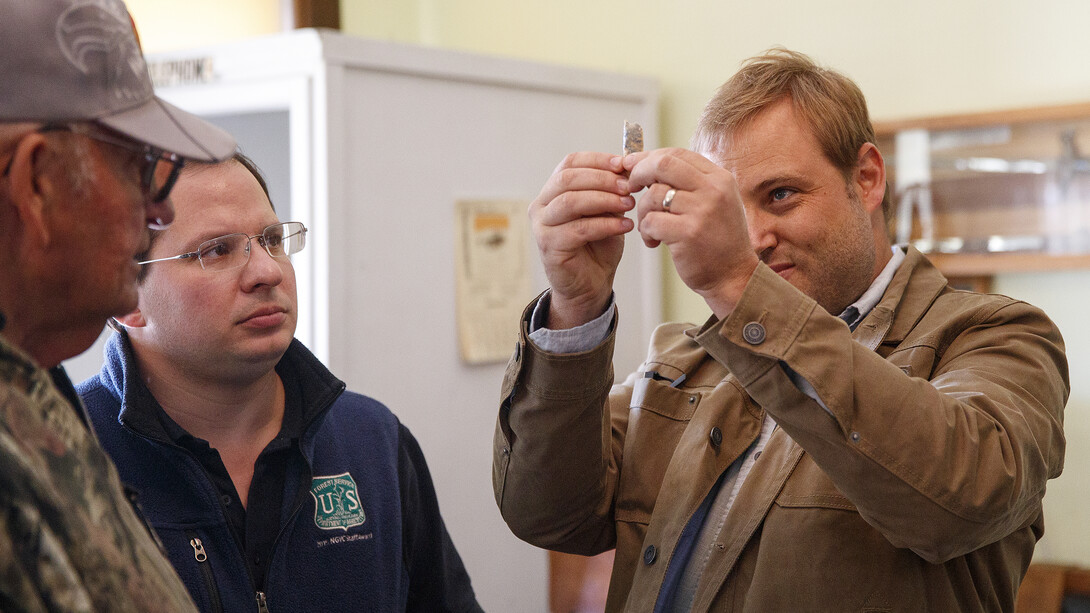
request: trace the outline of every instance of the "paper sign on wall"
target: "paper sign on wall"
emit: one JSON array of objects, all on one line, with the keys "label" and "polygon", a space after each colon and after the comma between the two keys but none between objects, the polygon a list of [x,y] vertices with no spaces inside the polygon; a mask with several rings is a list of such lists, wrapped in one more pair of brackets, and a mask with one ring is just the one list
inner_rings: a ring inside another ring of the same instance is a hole
[{"label": "paper sign on wall", "polygon": [[456,307],[459,342],[462,358],[469,363],[505,362],[514,350],[521,312],[532,297],[531,269],[528,260],[528,246],[529,236],[525,202],[500,200],[458,201],[455,206]]}]

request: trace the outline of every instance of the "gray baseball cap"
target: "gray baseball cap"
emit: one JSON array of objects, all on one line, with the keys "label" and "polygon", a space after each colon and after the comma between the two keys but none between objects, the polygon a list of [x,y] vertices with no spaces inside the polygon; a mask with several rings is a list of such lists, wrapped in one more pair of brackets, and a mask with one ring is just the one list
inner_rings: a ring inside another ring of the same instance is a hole
[{"label": "gray baseball cap", "polygon": [[235,151],[235,139],[223,130],[156,97],[131,18],[122,0],[0,0],[0,122],[47,122],[96,121],[133,139],[194,160],[217,161],[230,157]]}]

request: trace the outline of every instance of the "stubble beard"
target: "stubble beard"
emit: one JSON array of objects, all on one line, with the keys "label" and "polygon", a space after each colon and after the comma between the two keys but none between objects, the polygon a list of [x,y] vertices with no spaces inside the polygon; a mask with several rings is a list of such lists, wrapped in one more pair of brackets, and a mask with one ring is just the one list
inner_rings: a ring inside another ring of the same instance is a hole
[{"label": "stubble beard", "polygon": [[867,291],[873,280],[876,257],[870,221],[860,199],[849,188],[848,199],[853,211],[852,224],[845,232],[835,234],[827,246],[820,247],[823,261],[814,260],[817,269],[810,275],[813,285],[809,293],[829,314],[838,315]]}]

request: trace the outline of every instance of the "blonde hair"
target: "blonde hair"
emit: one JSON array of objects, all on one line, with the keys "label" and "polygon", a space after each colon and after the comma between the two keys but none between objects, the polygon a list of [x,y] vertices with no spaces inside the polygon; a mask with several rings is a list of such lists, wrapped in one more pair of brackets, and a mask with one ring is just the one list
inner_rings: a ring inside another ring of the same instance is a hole
[{"label": "blonde hair", "polygon": [[[691,149],[705,154],[717,152],[725,147],[730,136],[743,127],[763,110],[786,98],[791,100],[795,111],[812,130],[825,156],[849,181],[857,164],[858,151],[866,143],[874,143],[876,139],[863,94],[853,81],[838,72],[819,66],[807,55],[780,47],[776,47],[759,56],[748,59],[739,71],[720,87],[705,107],[691,142]],[[888,186],[881,206],[887,223],[892,219],[892,202]]]}]

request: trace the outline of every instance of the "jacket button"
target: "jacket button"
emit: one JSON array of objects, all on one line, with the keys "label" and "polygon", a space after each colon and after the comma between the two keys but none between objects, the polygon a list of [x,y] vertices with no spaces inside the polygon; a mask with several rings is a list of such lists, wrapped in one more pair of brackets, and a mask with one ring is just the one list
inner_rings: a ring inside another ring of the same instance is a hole
[{"label": "jacket button", "polygon": [[717,447],[721,446],[722,440],[722,430],[718,427],[713,427],[710,432],[710,439],[712,444]]},{"label": "jacket button", "polygon": [[657,557],[657,550],[654,545],[650,545],[644,550],[643,558],[645,565],[650,565],[654,563]]},{"label": "jacket button", "polygon": [[749,322],[743,328],[742,335],[744,340],[751,345],[759,345],[766,339],[766,331],[762,324],[755,322]]}]

